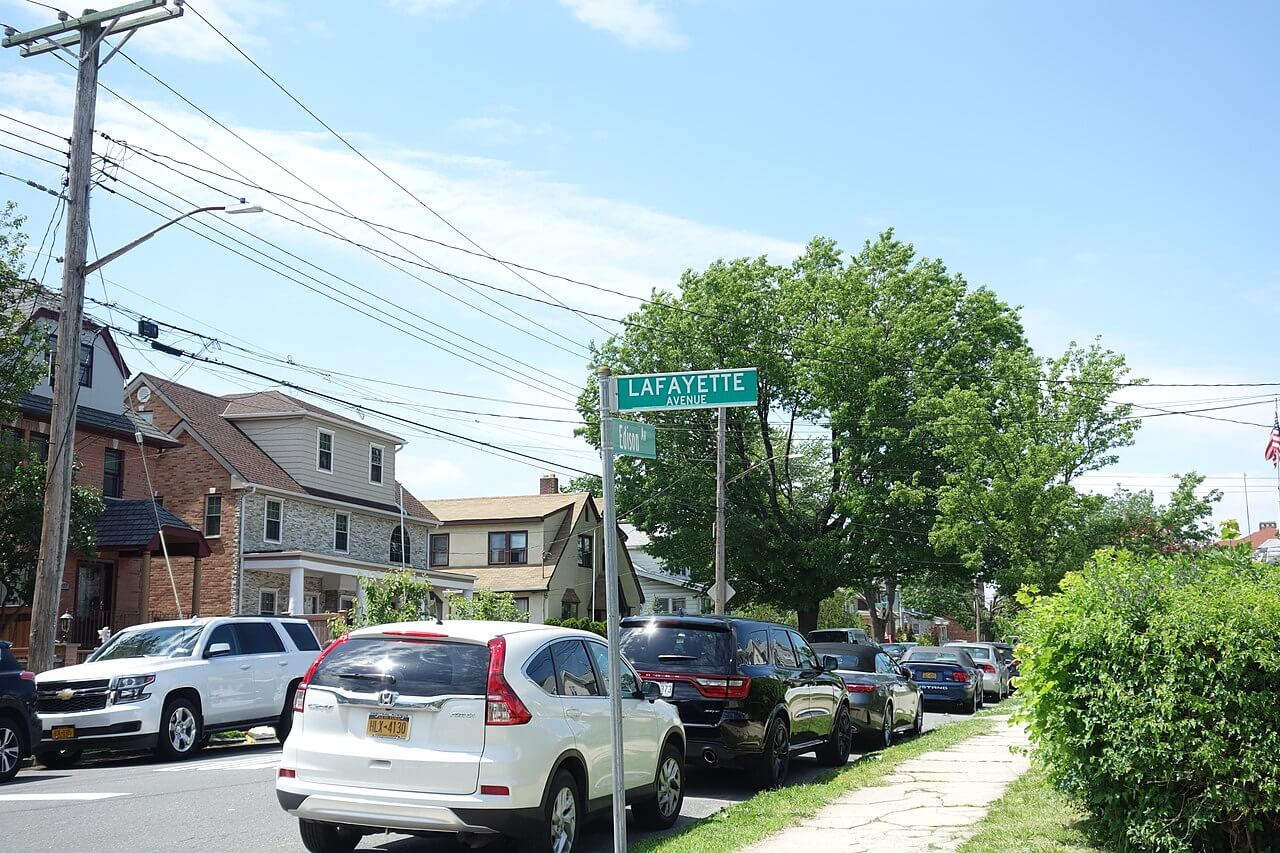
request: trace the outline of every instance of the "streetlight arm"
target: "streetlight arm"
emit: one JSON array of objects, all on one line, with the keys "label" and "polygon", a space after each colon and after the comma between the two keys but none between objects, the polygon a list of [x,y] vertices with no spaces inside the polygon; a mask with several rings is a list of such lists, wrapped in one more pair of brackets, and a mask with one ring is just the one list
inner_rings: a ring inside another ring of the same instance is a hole
[{"label": "streetlight arm", "polygon": [[185,213],[166,222],[110,253],[84,266],[82,274],[86,277],[106,264],[130,251],[153,237],[160,232],[185,219],[200,213],[215,211],[220,211],[226,209],[226,205],[218,205],[199,208]]}]

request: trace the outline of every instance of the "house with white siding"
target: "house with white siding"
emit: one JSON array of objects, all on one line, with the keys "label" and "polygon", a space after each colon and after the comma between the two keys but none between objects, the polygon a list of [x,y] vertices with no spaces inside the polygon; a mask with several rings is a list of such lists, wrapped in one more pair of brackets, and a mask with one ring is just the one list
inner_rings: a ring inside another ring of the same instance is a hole
[{"label": "house with white siding", "polygon": [[[624,521],[619,526],[624,533],[629,559],[633,565],[646,602],[645,612],[655,614],[676,614],[695,615],[712,613],[714,608],[706,585],[695,583],[689,573],[672,570],[663,562],[649,553],[650,538],[645,532]],[[730,583],[728,589],[728,600],[732,601],[734,591]]]}]

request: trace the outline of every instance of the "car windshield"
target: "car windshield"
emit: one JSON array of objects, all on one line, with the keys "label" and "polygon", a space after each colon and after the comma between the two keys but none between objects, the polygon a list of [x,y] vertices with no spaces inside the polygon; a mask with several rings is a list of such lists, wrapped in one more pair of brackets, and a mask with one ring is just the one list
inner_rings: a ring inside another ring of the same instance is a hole
[{"label": "car windshield", "polygon": [[623,626],[620,651],[636,668],[643,670],[669,671],[674,670],[718,672],[727,672],[732,662],[732,635],[727,631],[680,623],[655,620],[640,626]]},{"label": "car windshield", "polygon": [[990,649],[982,646],[962,646],[963,650],[976,660],[989,660],[991,657]]},{"label": "car windshield", "polygon": [[893,643],[889,643],[881,646],[884,651],[891,656],[897,656],[902,654],[907,647],[901,644]]},{"label": "car windshield", "polygon": [[915,648],[911,648],[904,655],[902,659],[903,663],[924,662],[939,662],[961,664],[962,662],[959,653],[939,650]]},{"label": "car windshield", "polygon": [[169,658],[190,656],[194,650],[204,626],[200,625],[187,625],[147,628],[121,632],[110,639],[90,660],[95,661],[124,659],[144,657],[162,657]]}]

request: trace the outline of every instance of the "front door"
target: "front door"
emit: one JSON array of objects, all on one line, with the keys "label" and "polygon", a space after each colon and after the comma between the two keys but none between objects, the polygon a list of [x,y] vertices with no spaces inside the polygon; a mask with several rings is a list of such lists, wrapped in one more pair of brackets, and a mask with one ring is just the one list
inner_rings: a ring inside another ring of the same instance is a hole
[{"label": "front door", "polygon": [[75,620],[71,640],[85,647],[96,647],[99,642],[97,631],[111,622],[112,594],[114,583],[114,563],[96,561],[79,563],[77,570],[76,587]]}]

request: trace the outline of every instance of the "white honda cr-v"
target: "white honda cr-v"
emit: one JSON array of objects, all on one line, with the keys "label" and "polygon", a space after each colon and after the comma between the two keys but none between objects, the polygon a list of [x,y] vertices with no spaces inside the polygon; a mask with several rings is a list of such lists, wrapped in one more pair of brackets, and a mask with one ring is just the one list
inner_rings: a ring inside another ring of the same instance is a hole
[{"label": "white honda cr-v", "polygon": [[[610,808],[612,779],[606,644],[594,634],[556,627],[501,622],[451,621],[402,623],[360,629],[333,642],[311,668],[295,697],[293,731],[285,744],[276,785],[280,806],[299,818],[302,841],[312,853],[351,851],[365,833],[388,831],[414,834],[449,832],[474,845],[497,833],[519,839],[520,849],[569,853],[578,849],[581,830],[588,815]],[[624,715],[624,776],[634,820],[644,827],[665,828],[675,822],[684,799],[684,732],[676,708],[658,699],[657,684],[643,683],[625,662],[622,683]]]}]

